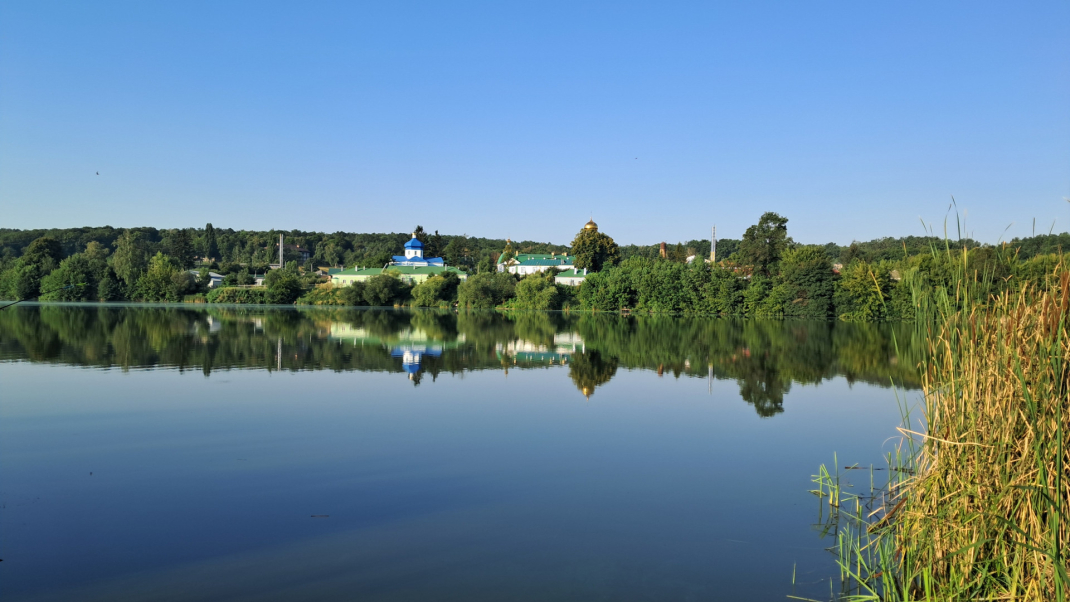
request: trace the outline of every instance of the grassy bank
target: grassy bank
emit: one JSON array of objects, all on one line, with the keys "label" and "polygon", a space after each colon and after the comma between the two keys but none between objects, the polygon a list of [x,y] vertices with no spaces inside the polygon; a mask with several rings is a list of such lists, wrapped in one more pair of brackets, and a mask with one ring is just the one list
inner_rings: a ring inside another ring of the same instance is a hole
[{"label": "grassy bank", "polygon": [[972,302],[970,291],[963,286],[932,302],[939,319],[928,323],[929,354],[923,363],[924,427],[904,427],[900,453],[889,459],[887,485],[864,495],[845,495],[839,484],[846,473],[822,467],[816,492],[828,503],[830,534],[835,528],[842,586],[839,598],[862,600],[1070,600],[1067,557],[1070,546],[1070,427],[1070,272],[1060,263],[1042,283],[1018,287]]}]

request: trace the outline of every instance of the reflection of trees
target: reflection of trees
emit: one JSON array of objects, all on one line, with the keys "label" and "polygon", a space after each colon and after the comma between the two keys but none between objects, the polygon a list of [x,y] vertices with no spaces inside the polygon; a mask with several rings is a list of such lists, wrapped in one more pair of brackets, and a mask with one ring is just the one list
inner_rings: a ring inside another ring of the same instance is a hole
[{"label": "reflection of trees", "polygon": [[770,417],[783,411],[783,396],[790,391],[791,381],[782,377],[775,365],[770,365],[763,357],[752,361],[745,362],[739,374],[736,379],[739,385],[741,397],[747,402],[753,405],[759,416]]},{"label": "reflection of trees", "polygon": [[452,312],[432,309],[413,312],[410,322],[411,327],[426,334],[429,339],[440,341],[452,341],[457,339],[457,334],[456,316]]},{"label": "reflection of trees", "polygon": [[[502,368],[513,363],[499,352],[499,346],[519,340],[552,349],[557,333],[577,333],[584,351],[571,355],[569,373],[579,390],[590,392],[613,377],[617,368],[657,370],[679,376],[736,380],[742,396],[762,417],[779,413],[792,383],[814,384],[837,376],[887,387],[891,381],[906,388],[919,386],[917,367],[924,349],[924,333],[911,323],[887,324],[810,321],[737,320],[681,317],[525,312],[462,311],[325,308],[289,309],[226,306],[164,306],[134,307],[88,304],[80,306],[33,305],[13,307],[0,313],[0,358],[76,365],[126,368],[161,365],[205,371],[252,367],[274,370],[350,370],[402,372],[400,359],[390,356],[390,342],[409,330],[418,331],[445,348],[441,356],[424,355],[421,373],[435,380],[439,374]],[[370,343],[329,337],[337,323],[364,332]]]},{"label": "reflection of trees", "polygon": [[[399,332],[411,326],[412,317],[405,313],[382,309],[362,310],[344,310],[344,317],[339,321],[343,321],[355,328],[360,328],[366,331],[368,335],[384,339],[394,338]],[[314,310],[300,313],[308,315],[314,315]]]},{"label": "reflection of trees", "polygon": [[560,315],[537,311],[513,311],[506,315],[514,323],[515,337],[535,344],[552,347],[554,343],[554,336],[559,330],[557,317]]},{"label": "reflection of trees", "polygon": [[[662,316],[629,316],[585,314],[574,324],[589,350],[599,350],[604,356],[618,358],[621,366],[670,372],[678,378],[682,375],[737,380],[742,397],[762,416],[771,416],[782,411],[783,398],[793,382],[812,384],[837,376],[883,386],[893,382],[902,387],[918,387],[917,367],[925,341],[910,323],[890,324],[796,321],[709,319]],[[900,354],[895,352],[897,341]]]},{"label": "reflection of trees", "polygon": [[597,351],[589,351],[573,355],[569,364],[569,371],[570,377],[578,389],[588,398],[594,391],[597,386],[607,383],[616,374],[618,363],[617,358],[605,358]]},{"label": "reflection of trees", "polygon": [[515,339],[513,323],[503,317],[499,313],[491,311],[484,311],[462,310],[457,313],[457,331],[465,336],[465,340],[475,348],[485,352],[493,353],[496,344]]}]

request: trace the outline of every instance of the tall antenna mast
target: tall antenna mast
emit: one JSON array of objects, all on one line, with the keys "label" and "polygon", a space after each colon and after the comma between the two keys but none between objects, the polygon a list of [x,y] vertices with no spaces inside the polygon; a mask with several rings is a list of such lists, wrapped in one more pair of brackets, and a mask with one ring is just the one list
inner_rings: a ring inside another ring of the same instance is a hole
[{"label": "tall antenna mast", "polygon": [[711,265],[716,263],[716,245],[717,241],[716,232],[716,226],[714,225],[712,229],[711,248],[710,261]]}]

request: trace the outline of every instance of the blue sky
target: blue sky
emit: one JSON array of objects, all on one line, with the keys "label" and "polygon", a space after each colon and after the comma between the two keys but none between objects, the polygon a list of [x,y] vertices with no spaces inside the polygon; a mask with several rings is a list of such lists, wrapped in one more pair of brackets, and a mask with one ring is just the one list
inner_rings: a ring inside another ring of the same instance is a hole
[{"label": "blue sky", "polygon": [[793,238],[810,244],[922,233],[921,219],[941,227],[952,194],[966,215],[966,229],[984,242],[1038,232],[1070,228],[1070,6],[1070,2],[868,3],[520,3],[12,2],[0,4],[0,227],[118,226],[272,228],[332,231],[408,231],[417,224],[447,233],[567,243],[591,215],[617,242],[646,244],[706,237],[714,223],[721,237],[737,237],[767,209],[786,215]]}]

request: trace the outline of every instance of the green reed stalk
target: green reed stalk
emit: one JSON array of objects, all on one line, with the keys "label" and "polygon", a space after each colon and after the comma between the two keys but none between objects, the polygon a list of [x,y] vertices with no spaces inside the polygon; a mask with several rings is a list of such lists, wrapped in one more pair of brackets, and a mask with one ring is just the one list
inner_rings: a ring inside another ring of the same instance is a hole
[{"label": "green reed stalk", "polygon": [[928,332],[929,354],[922,364],[925,429],[914,429],[904,411],[903,443],[888,459],[888,484],[854,500],[853,511],[847,512],[838,487],[839,470],[822,468],[817,477],[819,492],[838,495],[826,530],[837,535],[837,559],[841,568],[841,600],[1009,600],[1066,602],[1070,596],[1068,572],[1070,489],[1070,431],[1065,423],[1070,415],[1070,273],[1060,264],[1046,283],[1017,285],[995,293],[997,284],[988,274],[970,273],[965,249],[946,287],[923,282],[912,288],[921,327]]}]

